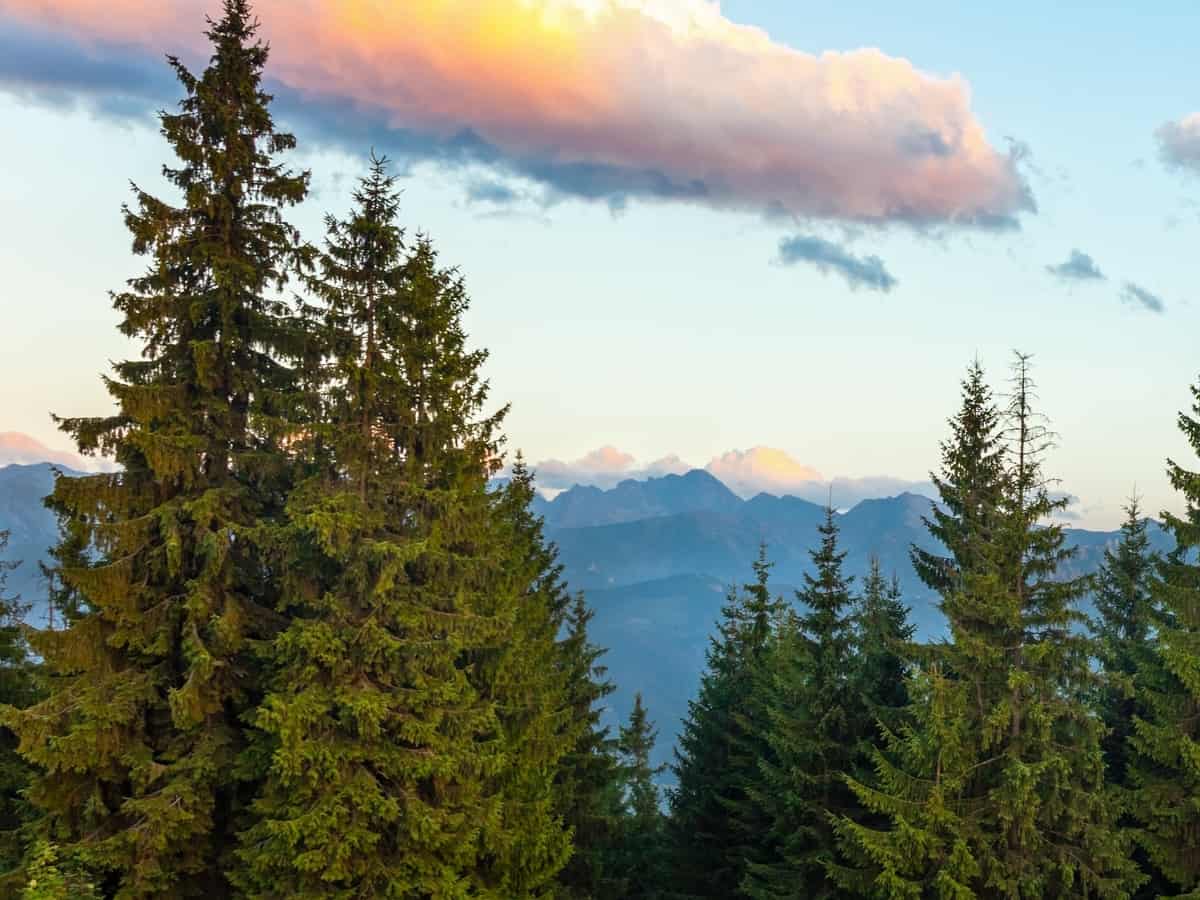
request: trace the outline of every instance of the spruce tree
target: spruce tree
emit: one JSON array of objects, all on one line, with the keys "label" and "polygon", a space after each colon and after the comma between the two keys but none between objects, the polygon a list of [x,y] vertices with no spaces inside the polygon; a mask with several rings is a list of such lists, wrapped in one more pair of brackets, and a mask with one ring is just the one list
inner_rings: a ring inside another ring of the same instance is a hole
[{"label": "spruce tree", "polygon": [[[20,709],[29,706],[37,697],[34,666],[23,629],[23,621],[28,609],[19,596],[8,593],[6,588],[7,576],[22,563],[5,557],[10,532],[0,530],[0,702]],[[22,829],[31,818],[31,810],[23,795],[30,782],[32,772],[28,764],[17,751],[17,737],[7,728],[0,728],[0,889],[5,888],[24,855]]]},{"label": "spruce tree", "polygon": [[[1131,741],[1130,780],[1134,793],[1130,809],[1141,825],[1136,838],[1155,868],[1175,889],[1163,885],[1163,893],[1200,896],[1200,840],[1200,809],[1195,801],[1200,794],[1200,726],[1195,713],[1200,700],[1200,562],[1196,559],[1200,541],[1200,472],[1169,459],[1168,476],[1187,504],[1182,515],[1163,512],[1165,526],[1175,539],[1175,549],[1160,563],[1158,577],[1151,582],[1151,602],[1156,610],[1157,650],[1153,662],[1136,673],[1137,699],[1145,714],[1135,720]],[[1200,384],[1192,388],[1194,401],[1191,413],[1180,413],[1179,426],[1194,451],[1200,456]]]},{"label": "spruce tree", "polygon": [[866,719],[860,735],[867,744],[873,744],[876,736],[875,722],[907,704],[905,685],[908,669],[908,647],[915,633],[915,627],[908,620],[909,608],[902,603],[899,581],[895,577],[889,582],[884,577],[877,557],[872,557],[869,570],[854,612],[854,690],[861,700]]},{"label": "spruce tree", "polygon": [[488,483],[499,467],[501,411],[485,415],[488,391],[479,374],[487,353],[469,349],[461,321],[469,302],[460,277],[442,266],[428,238],[407,249],[397,222],[398,196],[384,160],[375,159],[355,196],[355,209],[345,222],[331,218],[314,290],[327,309],[326,414],[310,430],[333,462],[294,490],[288,505],[291,527],[283,612],[293,621],[271,644],[272,685],[252,721],[263,735],[257,755],[267,761],[266,783],[253,809],[258,821],[243,835],[238,882],[248,896],[526,897],[541,894],[566,859],[570,839],[553,808],[553,775],[567,743],[562,726],[566,702],[551,678],[562,595],[552,558],[528,509],[533,487],[522,473],[509,488],[492,492]]},{"label": "spruce tree", "polygon": [[542,520],[531,511],[535,493],[533,475],[518,453],[508,485],[495,495],[501,530],[501,545],[507,557],[500,567],[504,580],[498,587],[502,593],[516,593],[517,607],[510,637],[472,662],[473,681],[480,697],[495,704],[503,735],[505,764],[494,787],[501,797],[501,819],[497,827],[484,833],[482,884],[498,896],[514,898],[553,895],[557,876],[573,854],[572,833],[563,816],[558,785],[560,767],[590,726],[586,719],[575,720],[574,685],[561,677],[559,640],[571,599],[562,580],[556,549],[545,541]]},{"label": "spruce tree", "polygon": [[842,777],[854,765],[863,715],[853,680],[854,616],[853,577],[843,574],[846,553],[838,548],[839,530],[831,506],[818,530],[821,540],[810,556],[816,573],[805,575],[804,588],[796,593],[803,613],[786,621],[772,655],[765,686],[763,738],[768,750],[758,761],[761,777],[754,791],[755,800],[768,818],[774,858],[751,863],[742,885],[743,894],[755,898],[839,896],[837,886],[826,876],[827,867],[836,863],[837,850],[832,821],[848,812],[854,800]]},{"label": "spruce tree", "polygon": [[594,615],[582,593],[577,593],[567,610],[555,671],[566,689],[570,716],[568,722],[574,743],[556,768],[556,792],[559,812],[572,835],[573,853],[558,877],[561,894],[571,900],[616,900],[624,895],[626,883],[616,857],[623,820],[622,773],[618,758],[617,742],[602,722],[603,704],[615,689],[600,661],[606,651],[592,644],[587,631]]},{"label": "spruce tree", "polygon": [[1052,498],[1041,464],[1052,438],[1036,412],[1028,357],[1017,355],[1005,423],[1005,463],[1000,500],[983,534],[959,531],[970,560],[943,587],[942,608],[950,624],[951,642],[935,646],[910,685],[909,725],[889,736],[887,749],[877,755],[879,790],[851,779],[851,786],[868,811],[890,817],[891,827],[873,828],[847,817],[838,824],[849,855],[859,865],[832,872],[847,888],[868,886],[884,897],[1123,897],[1139,880],[1116,820],[1118,805],[1105,786],[1100,724],[1085,702],[1094,687],[1090,641],[1081,632],[1077,603],[1088,588],[1086,580],[1058,578],[1060,566],[1074,555],[1052,517],[1066,502]]},{"label": "spruce tree", "polygon": [[618,747],[622,760],[626,810],[623,824],[619,862],[625,883],[622,897],[632,900],[653,900],[662,896],[666,885],[666,875],[664,847],[664,819],[660,805],[660,793],[655,779],[665,771],[665,766],[653,766],[650,761],[658,733],[650,720],[639,691],[627,724],[620,729]]},{"label": "spruce tree", "polygon": [[141,358],[118,363],[106,385],[118,409],[109,417],[60,420],[82,453],[110,454],[121,466],[119,473],[57,478],[51,505],[70,522],[69,533],[94,554],[58,571],[88,611],[64,630],[40,633],[34,642],[49,674],[50,696],[26,711],[5,713],[25,755],[39,770],[29,794],[42,813],[41,832],[104,876],[105,891],[121,898],[228,896],[229,853],[245,809],[246,789],[239,779],[243,714],[257,703],[260,679],[250,644],[277,628],[278,572],[266,564],[263,546],[280,515],[292,473],[283,440],[296,429],[290,418],[295,381],[289,364],[297,336],[278,291],[307,256],[284,213],[307,194],[308,175],[292,173],[279,160],[295,140],[275,128],[261,78],[267,55],[245,0],[225,0],[219,20],[209,22],[210,64],[198,77],[173,57],[169,61],[186,94],[177,111],[160,114],[161,131],[179,161],[162,172],[179,194],[173,202],[134,187],[136,203],[124,211],[135,254],[150,258],[145,272],[112,297],[123,334],[141,344]]},{"label": "spruce tree", "polygon": [[672,770],[678,782],[669,792],[668,848],[671,858],[670,882],[673,893],[683,897],[724,898],[738,895],[749,861],[771,854],[761,822],[761,808],[747,791],[760,782],[760,758],[765,749],[758,696],[774,628],[782,613],[782,602],[769,594],[768,581],[771,567],[763,547],[754,565],[755,581],[729,593],[716,636],[711,637],[697,698],[692,700],[678,740]]},{"label": "spruce tree", "polygon": [[1115,786],[1127,787],[1127,767],[1134,719],[1146,714],[1135,693],[1134,678],[1140,671],[1149,671],[1154,661],[1155,639],[1153,624],[1156,612],[1151,594],[1152,583],[1160,558],[1150,548],[1147,530],[1149,522],[1142,514],[1137,497],[1132,497],[1125,508],[1126,516],[1116,548],[1105,549],[1103,564],[1095,579],[1093,598],[1096,613],[1093,624],[1097,655],[1104,677],[1098,699],[1099,712],[1107,731],[1103,741],[1108,781]]},{"label": "spruce tree", "polygon": [[981,556],[992,537],[995,510],[999,507],[1004,474],[1006,449],[1001,430],[1001,414],[980,362],[977,358],[970,366],[961,384],[961,405],[955,416],[949,420],[951,437],[941,443],[941,471],[930,475],[940,500],[925,520],[926,530],[948,550],[948,556],[913,547],[911,553],[914,568],[924,583],[943,596],[953,590],[963,575],[982,563]]}]

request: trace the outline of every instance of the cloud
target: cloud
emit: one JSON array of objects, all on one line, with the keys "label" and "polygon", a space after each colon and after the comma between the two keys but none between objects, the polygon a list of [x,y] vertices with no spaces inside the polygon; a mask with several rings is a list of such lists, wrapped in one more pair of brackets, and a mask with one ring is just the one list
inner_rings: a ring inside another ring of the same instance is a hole
[{"label": "cloud", "polygon": [[[1021,149],[997,150],[971,108],[969,87],[960,76],[938,77],[875,49],[809,54],[776,42],[765,31],[733,22],[710,0],[429,0],[419,3],[257,0],[255,8],[273,52],[269,73],[283,110],[308,132],[361,150],[373,143],[398,158],[454,165],[485,164],[500,173],[527,178],[566,196],[598,200],[617,208],[635,198],[703,204],[717,209],[774,210],[795,218],[876,224],[1010,226],[1036,205],[1020,169]],[[146,67],[166,51],[203,59],[202,16],[215,11],[214,0],[0,0],[0,31],[7,36],[0,81],[13,90],[85,95],[127,111],[132,97],[159,104],[171,97]]]},{"label": "cloud", "polygon": [[793,236],[781,240],[779,246],[779,261],[785,265],[795,265],[801,263],[810,263],[823,273],[835,272],[843,276],[852,289],[862,287],[887,293],[899,283],[887,270],[882,260],[877,256],[856,257],[840,246],[815,236]]},{"label": "cloud", "polygon": [[1148,311],[1158,314],[1165,312],[1166,304],[1161,297],[1142,287],[1132,282],[1126,282],[1121,290],[1120,297],[1122,301],[1128,304],[1140,307]]},{"label": "cloud", "polygon": [[0,432],[0,467],[11,465],[30,465],[42,463],[50,463],[80,472],[114,471],[115,466],[110,460],[94,457],[84,457],[74,452],[54,450],[32,437],[21,432]]},{"label": "cloud", "polygon": [[779,495],[794,494],[802,487],[821,482],[822,476],[815,469],[797,462],[782,450],[761,446],[744,451],[734,450],[713,459],[705,466],[705,470],[723,482],[737,494],[747,497],[763,492]]},{"label": "cloud", "polygon": [[1194,113],[1179,120],[1165,123],[1156,130],[1155,134],[1159,147],[1160,157],[1169,167],[1185,169],[1200,175],[1200,113]]},{"label": "cloud", "polygon": [[638,466],[635,457],[612,446],[606,446],[590,452],[577,460],[566,462],[554,459],[543,460],[533,467],[538,488],[547,491],[559,491],[578,485],[587,485],[610,488],[627,479],[642,479],[689,472],[692,467],[675,455],[666,456],[645,466]]},{"label": "cloud", "polygon": [[[863,500],[897,495],[906,492],[935,496],[932,484],[886,476],[824,479],[818,471],[799,462],[780,449],[759,446],[746,450],[733,450],[712,459],[702,468],[746,500],[761,493],[783,496],[794,496],[824,505],[831,497],[838,508],[848,508]],[[697,468],[673,454],[642,466],[631,454],[606,445],[574,461],[544,460],[533,467],[538,488],[550,495],[580,484],[608,489],[627,479],[641,480],[673,474],[680,475]]]},{"label": "cloud", "polygon": [[467,188],[467,199],[473,203],[487,203],[497,205],[507,205],[517,202],[520,196],[518,192],[511,187],[501,182],[487,179],[471,181]]},{"label": "cloud", "polygon": [[933,486],[927,482],[918,482],[887,476],[874,476],[859,478],[836,477],[828,481],[816,470],[799,462],[781,449],[759,446],[745,451],[731,451],[710,461],[704,468],[724,483],[734,492],[747,499],[761,493],[779,496],[793,496],[824,505],[831,500],[837,508],[848,508],[865,499],[896,496],[907,491],[933,496]]},{"label": "cloud", "polygon": [[1101,271],[1091,256],[1077,249],[1073,249],[1065,262],[1045,266],[1048,272],[1064,280],[1073,281],[1106,280],[1106,276]]}]

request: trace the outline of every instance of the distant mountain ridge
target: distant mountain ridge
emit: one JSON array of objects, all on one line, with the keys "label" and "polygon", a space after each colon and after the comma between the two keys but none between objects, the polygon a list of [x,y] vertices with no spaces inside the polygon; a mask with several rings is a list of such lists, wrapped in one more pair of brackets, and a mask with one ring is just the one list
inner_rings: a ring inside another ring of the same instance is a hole
[{"label": "distant mountain ridge", "polygon": [[[679,475],[624,481],[609,490],[577,485],[549,500],[537,497],[534,510],[544,518],[547,537],[557,544],[569,587],[585,590],[594,609],[593,641],[610,649],[605,661],[617,686],[609,721],[627,715],[635,691],[642,691],[662,734],[657,759],[665,761],[702,669],[705,649],[729,587],[747,582],[761,543],[768,546],[774,590],[790,600],[810,569],[808,550],[817,543],[817,525],[825,518],[823,506],[796,497],[761,494],[744,501],[709,472],[696,470]],[[920,636],[927,639],[940,635],[944,626],[931,593],[917,578],[909,560],[910,546],[940,549],[921,522],[933,505],[927,497],[906,493],[893,497],[865,500],[836,516],[848,572],[862,579],[873,555],[879,558],[885,573],[898,576]],[[57,538],[56,522],[41,500],[53,488],[55,466],[44,464],[0,467],[0,529],[13,531],[8,558],[25,562],[10,578],[10,587],[35,605],[31,623],[45,622],[45,588],[37,564]],[[1099,568],[1105,548],[1115,543],[1116,533],[1069,530],[1068,540],[1080,550],[1064,575],[1086,574]],[[1153,546],[1169,550],[1170,539],[1156,523],[1149,529]]]}]

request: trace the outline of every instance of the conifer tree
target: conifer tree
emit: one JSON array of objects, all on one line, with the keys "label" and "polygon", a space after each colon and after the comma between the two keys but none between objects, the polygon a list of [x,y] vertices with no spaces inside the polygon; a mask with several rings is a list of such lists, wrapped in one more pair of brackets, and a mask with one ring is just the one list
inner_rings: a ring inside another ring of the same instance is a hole
[{"label": "conifer tree", "polygon": [[504,581],[499,586],[502,593],[516,593],[518,603],[510,637],[482,655],[472,664],[473,680],[480,697],[495,704],[504,740],[504,766],[495,787],[501,797],[501,822],[483,836],[483,884],[501,897],[528,897],[554,894],[555,879],[573,853],[571,832],[563,817],[558,789],[558,773],[564,759],[576,748],[581,733],[588,729],[587,719],[575,720],[573,691],[577,687],[561,676],[559,639],[571,600],[563,582],[556,549],[545,541],[542,520],[531,511],[535,492],[533,475],[518,453],[508,485],[495,495],[506,561],[500,566]]},{"label": "conifer tree", "polygon": [[650,761],[658,733],[650,720],[639,691],[627,725],[620,728],[619,751],[622,758],[626,808],[619,861],[625,883],[622,896],[631,900],[653,900],[662,896],[666,880],[664,845],[664,820],[660,804],[660,792],[654,779],[665,771],[665,766],[653,766]]},{"label": "conifer tree", "polygon": [[1105,677],[1098,699],[1100,715],[1107,731],[1102,743],[1105,755],[1108,781],[1115,786],[1127,786],[1126,772],[1134,719],[1146,715],[1135,694],[1134,678],[1140,671],[1147,671],[1153,666],[1155,645],[1153,626],[1156,611],[1151,594],[1153,578],[1160,559],[1150,548],[1147,530],[1150,521],[1142,516],[1138,500],[1133,496],[1125,508],[1126,518],[1121,527],[1121,536],[1115,548],[1106,549],[1102,566],[1096,576],[1093,597],[1096,615],[1093,625],[1097,658]]},{"label": "conifer tree", "polygon": [[950,556],[944,556],[914,547],[911,553],[915,570],[925,584],[944,595],[952,590],[965,573],[980,564],[994,527],[994,515],[1001,502],[1006,447],[1002,438],[1000,413],[980,362],[977,358],[970,366],[961,384],[961,407],[949,423],[952,436],[941,444],[941,471],[930,476],[938,492],[941,505],[935,505],[925,522],[928,532],[945,547]]},{"label": "conifer tree", "polygon": [[741,889],[745,895],[756,898],[837,896],[837,886],[827,878],[826,869],[835,862],[837,849],[832,820],[847,813],[854,800],[842,777],[854,764],[864,713],[855,696],[853,673],[855,599],[850,591],[854,578],[843,573],[846,553],[838,548],[839,531],[832,507],[827,507],[825,521],[819,526],[820,544],[811,554],[815,574],[806,574],[804,586],[796,595],[803,612],[783,626],[767,679],[763,738],[768,750],[758,761],[762,776],[754,791],[755,800],[768,816],[770,837],[776,844],[774,859],[750,863]]},{"label": "conifer tree", "polygon": [[894,576],[890,583],[884,577],[877,557],[873,557],[854,614],[854,692],[860,697],[867,720],[861,736],[870,745],[876,736],[875,721],[907,704],[905,684],[908,669],[907,646],[913,639],[915,628],[908,620],[909,609],[902,603],[899,582]]},{"label": "conifer tree", "polygon": [[[1183,515],[1163,512],[1165,527],[1174,536],[1176,546],[1159,567],[1159,576],[1152,581],[1151,601],[1156,609],[1157,651],[1153,664],[1144,666],[1135,677],[1138,688],[1137,700],[1146,713],[1134,721],[1130,781],[1135,792],[1130,809],[1142,825],[1136,836],[1154,868],[1175,887],[1162,892],[1192,897],[1200,892],[1200,857],[1197,853],[1200,813],[1195,800],[1200,794],[1200,726],[1195,713],[1200,700],[1200,562],[1196,561],[1200,540],[1200,471],[1169,459],[1167,472],[1173,486],[1187,503]],[[1200,456],[1200,384],[1191,388],[1194,400],[1191,413],[1180,413],[1178,424],[1193,450]]]},{"label": "conifer tree", "polygon": [[755,581],[729,593],[716,634],[711,640],[697,697],[692,700],[679,737],[672,769],[678,782],[669,792],[670,813],[667,838],[671,861],[671,887],[674,894],[686,897],[737,897],[749,860],[771,854],[760,820],[760,807],[746,791],[759,782],[763,726],[755,719],[762,708],[756,700],[774,628],[782,613],[782,601],[771,597],[768,586],[770,567],[764,547],[754,565]]},{"label": "conifer tree", "polygon": [[880,790],[851,780],[851,786],[868,811],[890,817],[891,828],[872,828],[844,817],[838,828],[858,866],[832,872],[847,887],[867,885],[884,897],[975,897],[1125,896],[1139,881],[1116,821],[1118,806],[1105,787],[1100,725],[1085,702],[1094,686],[1090,641],[1077,629],[1082,619],[1076,604],[1087,588],[1087,581],[1058,579],[1059,567],[1074,554],[1052,517],[1066,502],[1051,497],[1041,463],[1052,438],[1036,412],[1028,358],[1018,354],[1005,422],[1006,458],[1000,503],[985,533],[958,532],[970,555],[944,590],[941,606],[950,624],[952,642],[936,646],[910,686],[914,698],[907,730],[889,736],[887,751],[877,755]]},{"label": "conifer tree", "polygon": [[[10,532],[0,530],[0,703],[19,708],[28,707],[37,697],[33,666],[22,627],[29,606],[22,602],[20,597],[6,592],[7,575],[22,563],[5,557]],[[21,829],[29,820],[31,811],[23,795],[32,775],[30,767],[17,751],[16,737],[8,728],[0,728],[0,890],[6,886],[6,877],[19,865],[23,852]]]},{"label": "conifer tree", "polygon": [[563,895],[572,900],[616,900],[624,895],[626,883],[616,858],[623,818],[622,775],[617,756],[617,742],[601,722],[604,701],[615,689],[600,661],[606,651],[592,644],[587,632],[594,615],[582,593],[577,593],[567,610],[563,637],[560,641],[557,671],[567,693],[573,745],[560,761],[555,778],[559,812],[572,835],[573,853],[557,879]]},{"label": "conifer tree", "polygon": [[162,133],[179,161],[163,173],[179,194],[174,202],[135,188],[136,204],[124,211],[135,254],[150,258],[145,272],[113,297],[123,335],[141,343],[141,358],[118,363],[106,385],[118,408],[111,417],[60,420],[83,454],[102,452],[121,464],[119,473],[57,478],[51,505],[70,522],[68,533],[96,555],[59,571],[88,611],[62,631],[40,633],[34,643],[50,675],[48,698],[26,711],[5,713],[25,755],[40,770],[29,795],[44,815],[40,827],[69,858],[80,857],[104,877],[105,891],[121,898],[227,896],[228,858],[246,801],[237,766],[243,747],[242,715],[256,704],[260,678],[249,646],[278,627],[273,607],[278,573],[265,564],[264,543],[280,515],[292,473],[283,438],[293,432],[291,356],[297,336],[278,291],[307,255],[284,214],[307,193],[308,175],[290,172],[279,160],[295,140],[275,127],[261,82],[267,55],[245,0],[224,0],[219,19],[210,22],[211,62],[199,77],[173,57],[169,61],[186,94],[177,111],[160,114]]},{"label": "conifer tree", "polygon": [[254,717],[269,758],[266,784],[254,807],[258,821],[243,835],[239,884],[249,896],[457,896],[528,897],[545,889],[569,853],[569,837],[553,809],[553,773],[567,744],[562,725],[566,705],[551,676],[562,601],[553,555],[542,545],[540,525],[527,511],[533,488],[522,469],[511,487],[493,493],[488,485],[499,464],[501,411],[486,415],[487,385],[479,375],[487,353],[468,349],[461,321],[469,300],[456,272],[442,268],[427,237],[407,249],[396,221],[399,200],[384,160],[375,159],[355,196],[355,209],[346,221],[331,219],[314,291],[326,304],[329,359],[326,416],[312,428],[334,462],[294,491],[288,507],[292,527],[284,609],[293,622],[271,645],[272,688]]}]

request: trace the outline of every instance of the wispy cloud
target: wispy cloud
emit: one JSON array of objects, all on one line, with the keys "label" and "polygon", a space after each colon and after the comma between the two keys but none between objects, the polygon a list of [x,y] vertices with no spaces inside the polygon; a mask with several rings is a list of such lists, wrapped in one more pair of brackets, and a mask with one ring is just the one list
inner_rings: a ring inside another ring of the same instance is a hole
[{"label": "wispy cloud", "polygon": [[672,474],[683,474],[692,468],[677,456],[671,455],[644,466],[639,466],[635,457],[612,446],[605,446],[591,452],[578,459],[570,461],[551,459],[541,461],[533,467],[538,487],[545,490],[558,491],[580,484],[609,488],[627,479],[641,479]]},{"label": "wispy cloud", "polygon": [[805,263],[811,264],[824,273],[834,272],[842,276],[852,288],[864,287],[871,290],[887,292],[893,289],[898,283],[877,255],[855,256],[840,245],[818,237],[809,235],[799,235],[781,239],[779,246],[779,261],[787,266]]},{"label": "wispy cloud", "polygon": [[1165,123],[1156,130],[1155,135],[1159,146],[1160,156],[1169,167],[1189,170],[1200,175],[1200,111],[1184,117],[1178,120]]},{"label": "wispy cloud", "polygon": [[1067,260],[1061,263],[1046,266],[1046,270],[1057,277],[1070,281],[1106,280],[1106,278],[1092,257],[1088,254],[1073,248]]},{"label": "wispy cloud", "polygon": [[1165,313],[1166,303],[1160,296],[1132,282],[1126,282],[1122,288],[1120,296],[1123,302],[1156,314]]},{"label": "wispy cloud", "polygon": [[607,445],[573,461],[545,460],[534,466],[537,486],[551,494],[577,485],[610,488],[627,479],[641,480],[672,474],[683,474],[695,468],[702,468],[746,500],[762,492],[777,496],[795,496],[824,505],[831,497],[837,507],[850,507],[864,499],[894,496],[907,491],[933,496],[932,484],[888,476],[825,479],[819,471],[796,460],[783,450],[764,446],[743,450],[733,450],[715,457],[702,467],[691,465],[674,453],[646,465],[640,464],[634,456]]},{"label": "wispy cloud", "polygon": [[[779,43],[762,30],[733,22],[710,0],[428,0],[418,3],[258,0],[255,7],[273,51],[271,74],[283,108],[316,135],[361,148],[373,143],[398,158],[490,166],[496,171],[537,181],[552,191],[620,206],[630,198],[702,204],[718,209],[779,210],[792,217],[876,224],[1010,226],[1035,203],[1019,168],[1020,151],[995,148],[971,107],[968,86],[961,78],[930,75],[907,60],[872,50],[808,54]],[[163,104],[163,87],[146,69],[165,50],[200,59],[203,14],[215,12],[216,0],[0,0],[0,29],[9,39],[0,55],[0,83],[13,90],[85,95],[128,112],[131,98]]]}]

